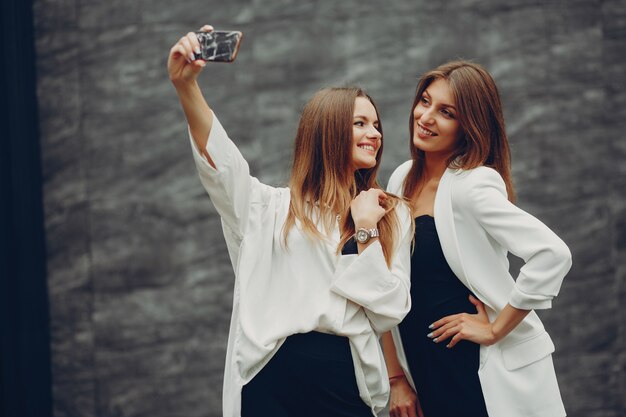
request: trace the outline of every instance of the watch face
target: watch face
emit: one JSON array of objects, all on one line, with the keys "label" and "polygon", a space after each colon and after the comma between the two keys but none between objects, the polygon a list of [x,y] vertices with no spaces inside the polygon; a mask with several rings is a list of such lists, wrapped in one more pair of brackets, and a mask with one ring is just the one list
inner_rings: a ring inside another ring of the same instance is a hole
[{"label": "watch face", "polygon": [[369,233],[365,230],[361,229],[356,232],[356,240],[360,243],[366,243],[369,239],[370,238]]}]

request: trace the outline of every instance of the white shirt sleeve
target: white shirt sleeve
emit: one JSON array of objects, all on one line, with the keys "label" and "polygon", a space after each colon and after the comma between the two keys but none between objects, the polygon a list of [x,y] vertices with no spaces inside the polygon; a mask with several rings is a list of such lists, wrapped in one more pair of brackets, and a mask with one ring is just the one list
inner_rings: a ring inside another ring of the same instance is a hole
[{"label": "white shirt sleeve", "polygon": [[570,251],[564,242],[544,224],[534,217],[517,207],[508,200],[504,181],[496,171],[490,168],[483,167],[473,170],[471,187],[467,191],[466,203],[470,211],[487,233],[503,247],[526,262],[521,269],[508,303],[517,308],[526,310],[550,308],[552,299],[558,294],[563,280],[570,268],[572,263]]},{"label": "white shirt sleeve", "polygon": [[332,291],[362,306],[371,323],[373,329],[379,333],[389,330],[400,322],[408,313],[411,307],[410,288],[410,255],[412,236],[411,221],[409,211],[403,203],[397,207],[398,218],[400,225],[399,242],[392,257],[391,268],[387,266],[380,242],[376,241],[371,244],[360,254],[342,255],[336,269],[331,287]]},{"label": "white shirt sleeve", "polygon": [[248,164],[234,143],[230,139],[216,116],[214,114],[212,127],[208,138],[206,150],[217,168],[212,167],[199,150],[190,133],[189,137],[191,142],[194,160],[203,186],[209,195],[224,224],[234,236],[241,240],[246,231],[251,204],[255,202],[264,202],[273,188],[261,183],[255,178],[250,176]]}]

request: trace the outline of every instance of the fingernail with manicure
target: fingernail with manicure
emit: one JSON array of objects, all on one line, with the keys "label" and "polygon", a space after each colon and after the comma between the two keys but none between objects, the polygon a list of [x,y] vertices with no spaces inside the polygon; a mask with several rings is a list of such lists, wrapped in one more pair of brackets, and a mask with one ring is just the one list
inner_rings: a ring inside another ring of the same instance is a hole
[{"label": "fingernail with manicure", "polygon": [[195,61],[195,57],[193,53],[192,52],[189,56],[191,61]]},{"label": "fingernail with manicure", "polygon": [[196,54],[200,54],[201,52],[200,48],[198,47],[197,46],[194,50],[194,51]]},{"label": "fingernail with manicure", "polygon": [[432,332],[426,335],[428,336],[426,337],[433,338],[433,333]]},{"label": "fingernail with manicure", "polygon": [[434,338],[433,341],[434,342],[436,343],[438,340],[438,338]]},{"label": "fingernail with manicure", "polygon": [[433,329],[434,328],[434,324],[430,324],[428,327],[429,329]]}]

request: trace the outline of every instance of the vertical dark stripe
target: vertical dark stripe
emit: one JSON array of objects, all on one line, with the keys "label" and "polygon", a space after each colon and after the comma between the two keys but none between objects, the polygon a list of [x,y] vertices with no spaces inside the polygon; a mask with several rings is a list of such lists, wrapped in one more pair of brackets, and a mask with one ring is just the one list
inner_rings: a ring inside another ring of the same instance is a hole
[{"label": "vertical dark stripe", "polygon": [[48,303],[46,281],[45,248],[42,200],[42,185],[37,113],[35,61],[32,2],[20,0],[3,0],[1,4],[0,55],[2,59],[0,66],[0,96],[2,100],[0,134],[0,330],[1,337],[0,380],[0,416],[43,417],[52,416],[51,401],[51,375]]}]

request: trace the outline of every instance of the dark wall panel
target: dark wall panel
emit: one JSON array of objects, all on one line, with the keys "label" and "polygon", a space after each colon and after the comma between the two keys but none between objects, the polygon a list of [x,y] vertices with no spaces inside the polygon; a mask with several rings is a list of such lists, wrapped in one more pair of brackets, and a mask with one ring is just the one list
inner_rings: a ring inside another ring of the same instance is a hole
[{"label": "dark wall panel", "polygon": [[621,138],[626,118],[625,59],[626,7],[622,1],[477,1],[439,2],[410,0],[379,3],[348,0],[339,2],[253,1],[145,1],[36,0],[35,5],[38,80],[52,333],[54,408],[56,416],[220,416],[221,381],[232,298],[233,277],[216,213],[195,174],[183,116],[164,67],[169,49],[180,36],[206,22],[223,29],[240,29],[246,34],[236,64],[208,66],[200,78],[203,90],[222,122],[249,161],[254,174],[270,184],[283,184],[287,179],[293,139],[300,109],[311,95],[323,86],[359,83],[378,101],[387,139],[381,177],[384,184],[396,165],[408,158],[407,119],[418,74],[452,58],[463,57],[485,64],[497,80],[503,97],[520,205],[539,217],[562,236],[572,249],[575,263],[552,310],[540,313],[557,346],[555,361],[566,407],[570,416],[615,417],[626,414],[624,369],[626,345],[624,311],[626,267],[626,146]]}]

